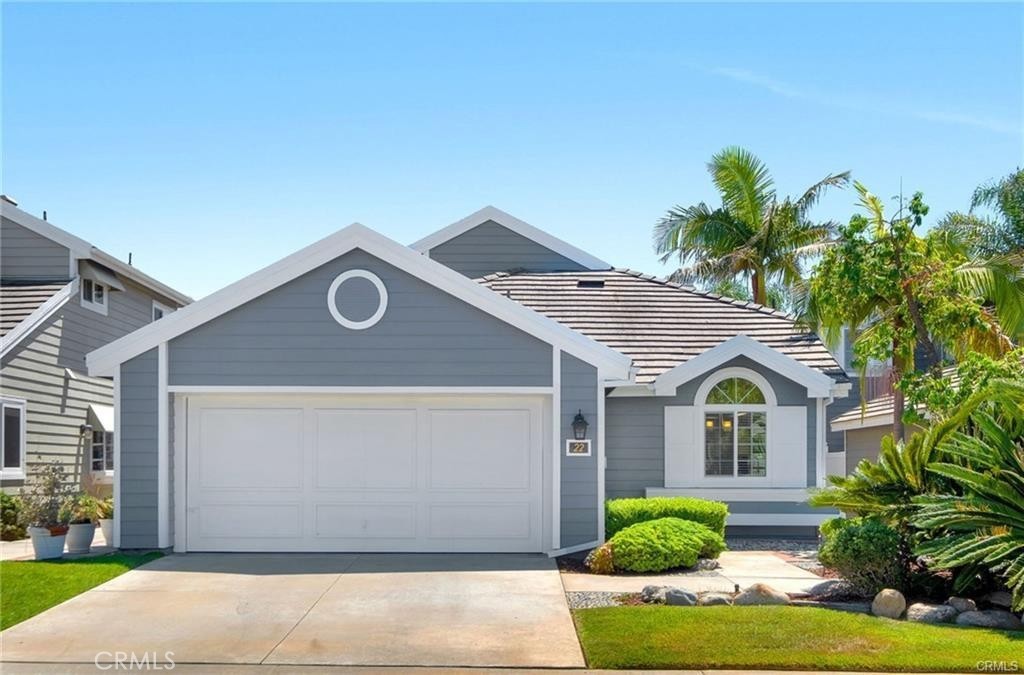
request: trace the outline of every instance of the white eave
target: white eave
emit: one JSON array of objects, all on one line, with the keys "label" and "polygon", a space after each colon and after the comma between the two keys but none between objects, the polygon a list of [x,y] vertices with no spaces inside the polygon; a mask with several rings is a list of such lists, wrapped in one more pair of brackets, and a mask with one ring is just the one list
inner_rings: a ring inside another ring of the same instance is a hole
[{"label": "white eave", "polygon": [[659,396],[673,396],[680,385],[716,368],[739,356],[745,356],[782,376],[806,387],[809,398],[826,398],[845,395],[849,388],[847,383],[837,383],[830,377],[748,336],[742,334],[733,337],[658,376],[653,383],[654,393]]},{"label": "white eave", "polygon": [[20,225],[69,249],[74,258],[94,261],[131,280],[181,305],[186,305],[192,302],[192,298],[166,285],[87,242],[6,202],[0,202],[0,213]]},{"label": "white eave", "polygon": [[19,343],[41,326],[73,297],[77,294],[78,286],[77,280],[73,280],[64,286],[20,322],[10,331],[0,338],[0,358],[6,357]]},{"label": "white eave", "polygon": [[96,376],[110,376],[120,364],[217,317],[355,249],[362,250],[572,355],[596,366],[604,379],[624,379],[629,377],[631,358],[487,288],[409,248],[357,223],[343,229],[151,324],[89,353],[87,359],[89,374]]},{"label": "white eave", "polygon": [[470,230],[487,222],[492,221],[557,253],[573,261],[590,270],[607,270],[613,268],[610,264],[493,206],[487,206],[472,214],[413,243],[410,248],[428,255],[430,250]]},{"label": "white eave", "polygon": [[887,413],[859,416],[855,419],[838,420],[834,421],[830,424],[831,431],[843,431],[879,427],[891,427],[894,423],[894,415],[891,411]]}]

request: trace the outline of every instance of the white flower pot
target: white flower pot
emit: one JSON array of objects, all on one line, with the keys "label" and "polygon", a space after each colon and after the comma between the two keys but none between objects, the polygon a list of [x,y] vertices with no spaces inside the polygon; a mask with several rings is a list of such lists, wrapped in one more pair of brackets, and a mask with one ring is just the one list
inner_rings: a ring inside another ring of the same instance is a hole
[{"label": "white flower pot", "polygon": [[111,547],[113,546],[113,519],[100,519],[99,524],[104,538],[106,542],[106,546]]},{"label": "white flower pot", "polygon": [[36,560],[43,560],[61,558],[63,554],[64,550],[66,535],[62,534],[56,536],[51,534],[48,528],[29,527],[28,531],[32,542]]},{"label": "white flower pot", "polygon": [[75,554],[82,554],[89,553],[95,533],[95,523],[70,524],[67,536],[67,543],[68,553]]}]

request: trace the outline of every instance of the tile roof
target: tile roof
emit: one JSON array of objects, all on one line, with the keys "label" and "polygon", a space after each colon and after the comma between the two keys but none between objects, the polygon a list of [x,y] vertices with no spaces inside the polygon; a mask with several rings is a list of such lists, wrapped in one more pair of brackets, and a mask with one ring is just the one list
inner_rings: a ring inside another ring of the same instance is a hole
[{"label": "tile roof", "polygon": [[[830,425],[858,422],[865,426],[876,426],[887,422],[878,422],[878,418],[890,418],[894,413],[894,398],[892,394],[888,394],[865,401],[863,407],[858,406],[838,416],[830,421]],[[942,377],[949,379],[954,386],[958,386],[960,382],[960,376],[955,366],[949,366],[942,369]],[[864,424],[870,420],[877,424]],[[924,411],[923,406],[919,410]]]},{"label": "tile roof", "polygon": [[658,375],[739,334],[745,334],[839,381],[848,381],[844,371],[817,336],[801,329],[792,318],[782,312],[749,302],[733,300],[628,270],[616,269],[606,271],[534,273],[530,272],[493,274],[476,281],[631,357],[638,370],[637,383],[651,383]]},{"label": "tile roof", "polygon": [[59,283],[13,284],[4,284],[0,289],[0,336],[6,335],[34,311],[65,286],[66,282]]}]

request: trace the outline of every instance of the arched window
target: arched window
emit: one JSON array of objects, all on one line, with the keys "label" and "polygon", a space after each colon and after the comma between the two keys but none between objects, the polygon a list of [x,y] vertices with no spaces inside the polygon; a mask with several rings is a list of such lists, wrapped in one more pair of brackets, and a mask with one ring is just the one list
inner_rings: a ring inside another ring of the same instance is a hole
[{"label": "arched window", "polygon": [[704,408],[704,457],[705,477],[765,477],[767,466],[767,404],[765,394],[754,382],[741,377],[729,377],[714,385],[707,395]]}]

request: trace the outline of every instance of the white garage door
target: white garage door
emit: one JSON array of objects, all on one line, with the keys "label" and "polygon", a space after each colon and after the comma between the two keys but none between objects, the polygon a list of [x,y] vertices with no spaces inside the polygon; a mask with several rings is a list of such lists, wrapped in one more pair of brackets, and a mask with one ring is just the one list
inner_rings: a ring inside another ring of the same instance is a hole
[{"label": "white garage door", "polygon": [[187,546],[192,551],[542,551],[542,432],[541,399],[534,397],[254,397],[189,397],[187,435]]}]

